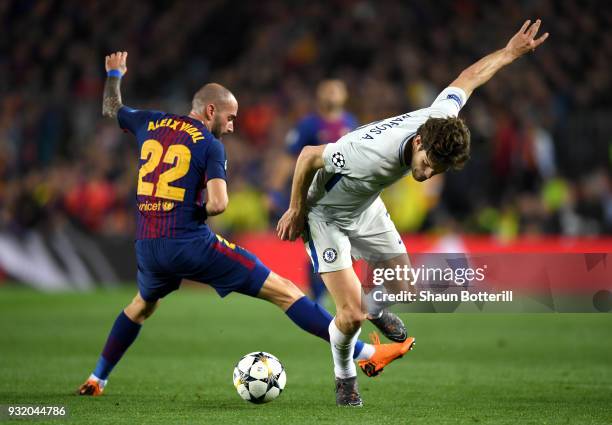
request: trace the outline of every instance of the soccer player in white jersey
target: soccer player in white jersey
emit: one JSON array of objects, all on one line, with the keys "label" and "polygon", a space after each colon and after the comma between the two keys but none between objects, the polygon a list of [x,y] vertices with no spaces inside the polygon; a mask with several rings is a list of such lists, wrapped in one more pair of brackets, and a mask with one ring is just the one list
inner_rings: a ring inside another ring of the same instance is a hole
[{"label": "soccer player in white jersey", "polygon": [[[406,249],[379,196],[380,192],[410,172],[416,181],[422,182],[449,169],[460,169],[469,158],[470,134],[465,124],[457,115],[475,89],[485,83],[499,70],[526,53],[534,50],[548,38],[548,32],[536,38],[541,22],[538,18],[533,24],[528,20],[503,48],[486,56],[467,68],[438,96],[430,107],[365,125],[342,137],[335,143],[304,148],[299,156],[294,173],[290,206],[279,222],[277,228],[278,236],[284,240],[294,240],[303,234],[306,248],[315,268],[320,274],[336,304],[336,316],[329,326],[336,384],[336,400],[338,405],[361,406],[352,354],[363,321],[367,316],[361,308],[361,284],[352,267],[351,257],[365,260],[371,265],[393,268],[410,264]],[[374,363],[366,361],[359,364],[366,374],[376,374],[380,368]],[[369,309],[370,318],[382,313]]]}]

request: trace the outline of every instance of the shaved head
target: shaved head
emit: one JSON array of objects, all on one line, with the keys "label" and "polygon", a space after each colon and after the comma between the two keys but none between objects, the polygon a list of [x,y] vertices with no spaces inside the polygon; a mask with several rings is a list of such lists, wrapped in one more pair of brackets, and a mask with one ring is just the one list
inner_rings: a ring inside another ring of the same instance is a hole
[{"label": "shaved head", "polygon": [[199,90],[195,94],[192,101],[192,109],[189,115],[201,121],[215,137],[220,139],[223,134],[232,133],[235,121],[238,111],[238,103],[235,97],[228,89],[221,85],[216,83],[210,83],[205,85]]},{"label": "shaved head", "polygon": [[195,94],[192,101],[192,110],[198,113],[203,113],[204,109],[207,105],[212,104],[218,107],[235,102],[236,100],[233,94],[228,89],[221,85],[216,83],[209,83],[200,88]]}]

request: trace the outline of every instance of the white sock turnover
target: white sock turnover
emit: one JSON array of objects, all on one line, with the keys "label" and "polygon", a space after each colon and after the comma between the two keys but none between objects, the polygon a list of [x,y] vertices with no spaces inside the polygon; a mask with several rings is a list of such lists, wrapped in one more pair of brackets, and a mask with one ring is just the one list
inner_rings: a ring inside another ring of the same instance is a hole
[{"label": "white sock turnover", "polygon": [[89,378],[89,379],[97,381],[100,385],[100,386],[103,390],[109,380],[103,380],[99,378],[92,373]]},{"label": "white sock turnover", "polygon": [[364,343],[364,345],[361,352],[353,359],[357,361],[362,360],[368,360],[373,356],[375,352],[375,348],[373,344]]}]

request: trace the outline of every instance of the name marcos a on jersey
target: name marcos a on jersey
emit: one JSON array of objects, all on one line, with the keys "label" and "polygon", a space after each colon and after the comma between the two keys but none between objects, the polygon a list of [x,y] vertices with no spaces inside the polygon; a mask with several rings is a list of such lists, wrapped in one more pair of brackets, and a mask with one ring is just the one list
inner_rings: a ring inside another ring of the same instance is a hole
[{"label": "name marcos a on jersey", "polygon": [[375,138],[371,134],[378,135],[384,132],[384,131],[401,125],[406,119],[411,117],[410,113],[405,113],[399,116],[387,119],[384,123],[378,124],[380,121],[370,124],[365,125],[368,126],[373,126],[367,133],[361,136],[361,139],[371,140]]}]

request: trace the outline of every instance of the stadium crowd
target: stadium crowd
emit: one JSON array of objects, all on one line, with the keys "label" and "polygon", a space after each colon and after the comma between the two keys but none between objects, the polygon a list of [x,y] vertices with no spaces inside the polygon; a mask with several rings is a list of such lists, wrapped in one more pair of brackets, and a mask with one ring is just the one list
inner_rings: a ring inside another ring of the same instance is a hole
[{"label": "stadium crowd", "polygon": [[133,235],[137,154],[132,138],[118,130],[116,122],[101,117],[101,96],[104,79],[103,55],[115,50],[129,51],[128,72],[123,82],[124,102],[130,106],[187,113],[192,93],[207,81],[221,82],[233,91],[240,103],[237,131],[224,139],[228,156],[230,208],[214,222],[216,227],[236,231],[269,229],[267,190],[276,159],[284,149],[284,137],[299,118],[313,108],[316,82],[331,76],[345,80],[350,94],[348,108],[362,124],[425,106],[467,65],[503,44],[527,18],[542,18],[544,31],[552,33],[549,42],[530,57],[521,59],[474,93],[462,114],[472,132],[472,158],[466,168],[418,185],[408,177],[385,193],[385,199],[399,231],[440,231],[446,229],[496,234],[507,239],[526,234],[596,235],[612,233],[612,193],[610,175],[612,152],[611,88],[612,36],[612,8],[598,9],[598,2],[571,0],[522,2],[430,1],[316,0],[294,2],[156,1],[33,1],[0,1],[0,17],[4,30],[0,65],[0,227],[17,232],[37,226],[57,226],[68,220],[97,235]]}]

